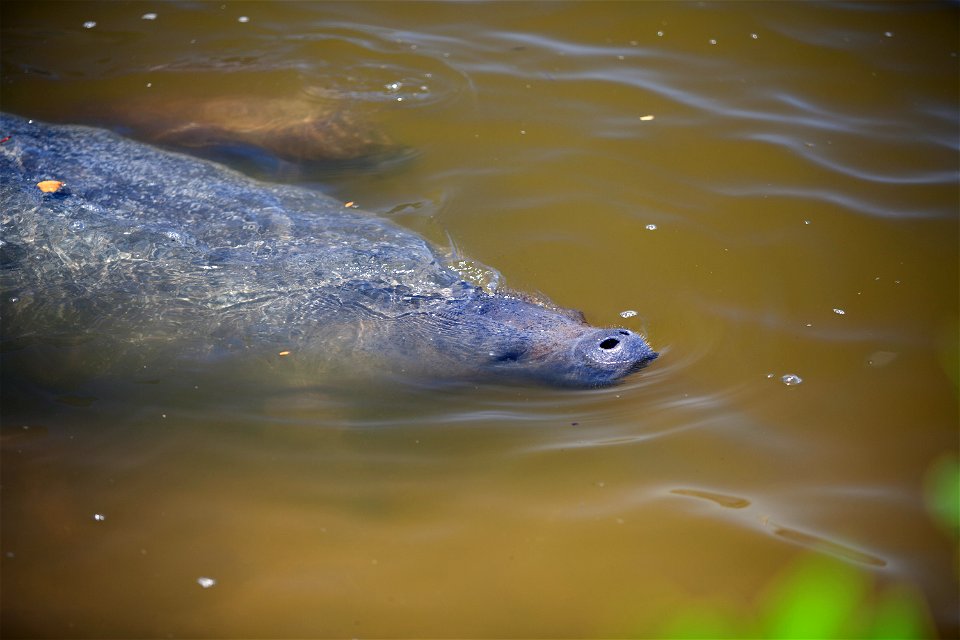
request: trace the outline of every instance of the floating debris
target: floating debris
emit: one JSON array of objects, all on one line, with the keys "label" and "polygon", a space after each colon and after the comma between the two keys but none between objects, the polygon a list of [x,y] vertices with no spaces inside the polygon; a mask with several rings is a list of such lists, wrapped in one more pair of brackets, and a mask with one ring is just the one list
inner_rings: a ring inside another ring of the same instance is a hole
[{"label": "floating debris", "polygon": [[843,309],[835,308],[834,307],[833,312],[836,314],[841,315],[845,315],[846,312]]},{"label": "floating debris", "polygon": [[101,522],[106,520],[104,519],[106,519],[104,514],[96,513],[93,516],[93,520],[96,521]]},{"label": "floating debris", "polygon": [[141,19],[146,20],[154,20],[158,17],[156,13],[146,13],[141,16]]},{"label": "floating debris", "polygon": [[895,352],[879,350],[870,354],[867,360],[867,365],[871,367],[877,368],[885,366],[891,363],[898,357],[898,353]]},{"label": "floating debris", "polygon": [[638,312],[634,310],[625,310],[619,313],[619,315],[624,318],[629,318],[638,315]]},{"label": "floating debris", "polygon": [[44,181],[38,182],[36,186],[44,193],[55,193],[59,191],[65,184],[64,182],[56,180],[46,180]]},{"label": "floating debris", "polygon": [[94,21],[87,21],[82,24],[83,28],[90,29],[96,27],[97,23]]},{"label": "floating debris", "polygon": [[656,224],[654,224],[650,223],[652,224],[647,224],[645,227],[646,230],[652,231],[657,229],[658,228]]},{"label": "floating debris", "polygon": [[787,374],[780,377],[783,383],[788,386],[800,385],[803,381],[801,377],[795,374]]},{"label": "floating debris", "polygon": [[217,582],[214,578],[206,577],[200,576],[202,577],[197,578],[197,582],[203,589],[207,589],[215,586]]}]

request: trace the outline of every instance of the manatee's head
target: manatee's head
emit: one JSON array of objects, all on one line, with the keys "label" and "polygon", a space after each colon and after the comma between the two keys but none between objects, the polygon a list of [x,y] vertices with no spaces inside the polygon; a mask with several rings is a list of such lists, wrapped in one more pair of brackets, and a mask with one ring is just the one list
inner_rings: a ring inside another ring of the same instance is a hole
[{"label": "manatee's head", "polygon": [[483,337],[476,341],[481,372],[492,374],[496,379],[531,381],[561,386],[593,387],[611,384],[642,368],[658,356],[641,335],[623,328],[602,329],[587,325],[579,313],[551,308],[516,298],[494,295],[477,300],[464,309],[464,328],[468,331],[480,331]]}]

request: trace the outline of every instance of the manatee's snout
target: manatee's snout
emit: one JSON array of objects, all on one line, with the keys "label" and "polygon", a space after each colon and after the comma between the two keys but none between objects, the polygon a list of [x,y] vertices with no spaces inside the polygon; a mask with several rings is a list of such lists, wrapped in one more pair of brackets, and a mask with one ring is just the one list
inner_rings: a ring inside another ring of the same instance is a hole
[{"label": "manatee's snout", "polygon": [[577,354],[588,368],[594,370],[599,383],[612,382],[645,366],[660,355],[647,344],[643,336],[623,328],[613,329],[598,329],[581,338],[576,348]]}]

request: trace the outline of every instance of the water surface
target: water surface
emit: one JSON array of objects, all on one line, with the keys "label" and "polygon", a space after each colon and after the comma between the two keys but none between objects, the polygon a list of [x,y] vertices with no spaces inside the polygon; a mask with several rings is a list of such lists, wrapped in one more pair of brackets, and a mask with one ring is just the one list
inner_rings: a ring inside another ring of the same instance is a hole
[{"label": "water surface", "polygon": [[102,389],[92,396],[2,397],[2,635],[58,637],[530,637],[663,636],[701,615],[711,635],[776,634],[770,607],[785,576],[816,561],[850,579],[854,613],[836,635],[859,636],[883,625],[883,602],[906,602],[919,634],[952,637],[958,633],[957,527],[929,507],[939,471],[956,464],[958,431],[958,9],[956,4],[661,3],[453,4],[403,3],[4,3],[2,7],[2,108],[27,116],[72,123],[135,98],[158,103],[196,95],[341,96],[412,154],[399,164],[316,175],[281,175],[380,213],[500,273],[506,287],[539,293],[601,325],[621,325],[645,333],[662,358],[620,387],[583,391],[487,386],[448,389],[314,388],[240,399],[199,389],[170,394]]}]

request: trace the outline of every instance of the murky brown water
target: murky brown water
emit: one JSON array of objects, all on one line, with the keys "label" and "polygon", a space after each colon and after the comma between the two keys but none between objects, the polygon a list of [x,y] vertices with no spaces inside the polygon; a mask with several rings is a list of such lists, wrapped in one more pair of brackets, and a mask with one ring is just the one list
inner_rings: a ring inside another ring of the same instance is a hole
[{"label": "murky brown water", "polygon": [[603,325],[622,324],[646,332],[663,358],[623,386],[596,391],[497,388],[398,393],[369,388],[212,404],[197,396],[159,403],[133,397],[61,398],[26,408],[5,394],[2,434],[2,628],[4,637],[678,636],[692,617],[705,626],[700,635],[777,635],[771,600],[792,568],[821,559],[858,590],[841,636],[883,627],[884,602],[912,603],[917,633],[953,637],[958,633],[957,529],[929,508],[939,470],[956,463],[958,434],[958,5],[589,3],[578,4],[4,3],[2,7],[2,107],[24,115],[62,121],[78,120],[91,103],[109,108],[131,98],[162,103],[201,93],[291,97],[345,94],[393,140],[418,153],[414,160],[381,169],[295,178],[379,212],[500,271],[508,287],[542,293]]}]

